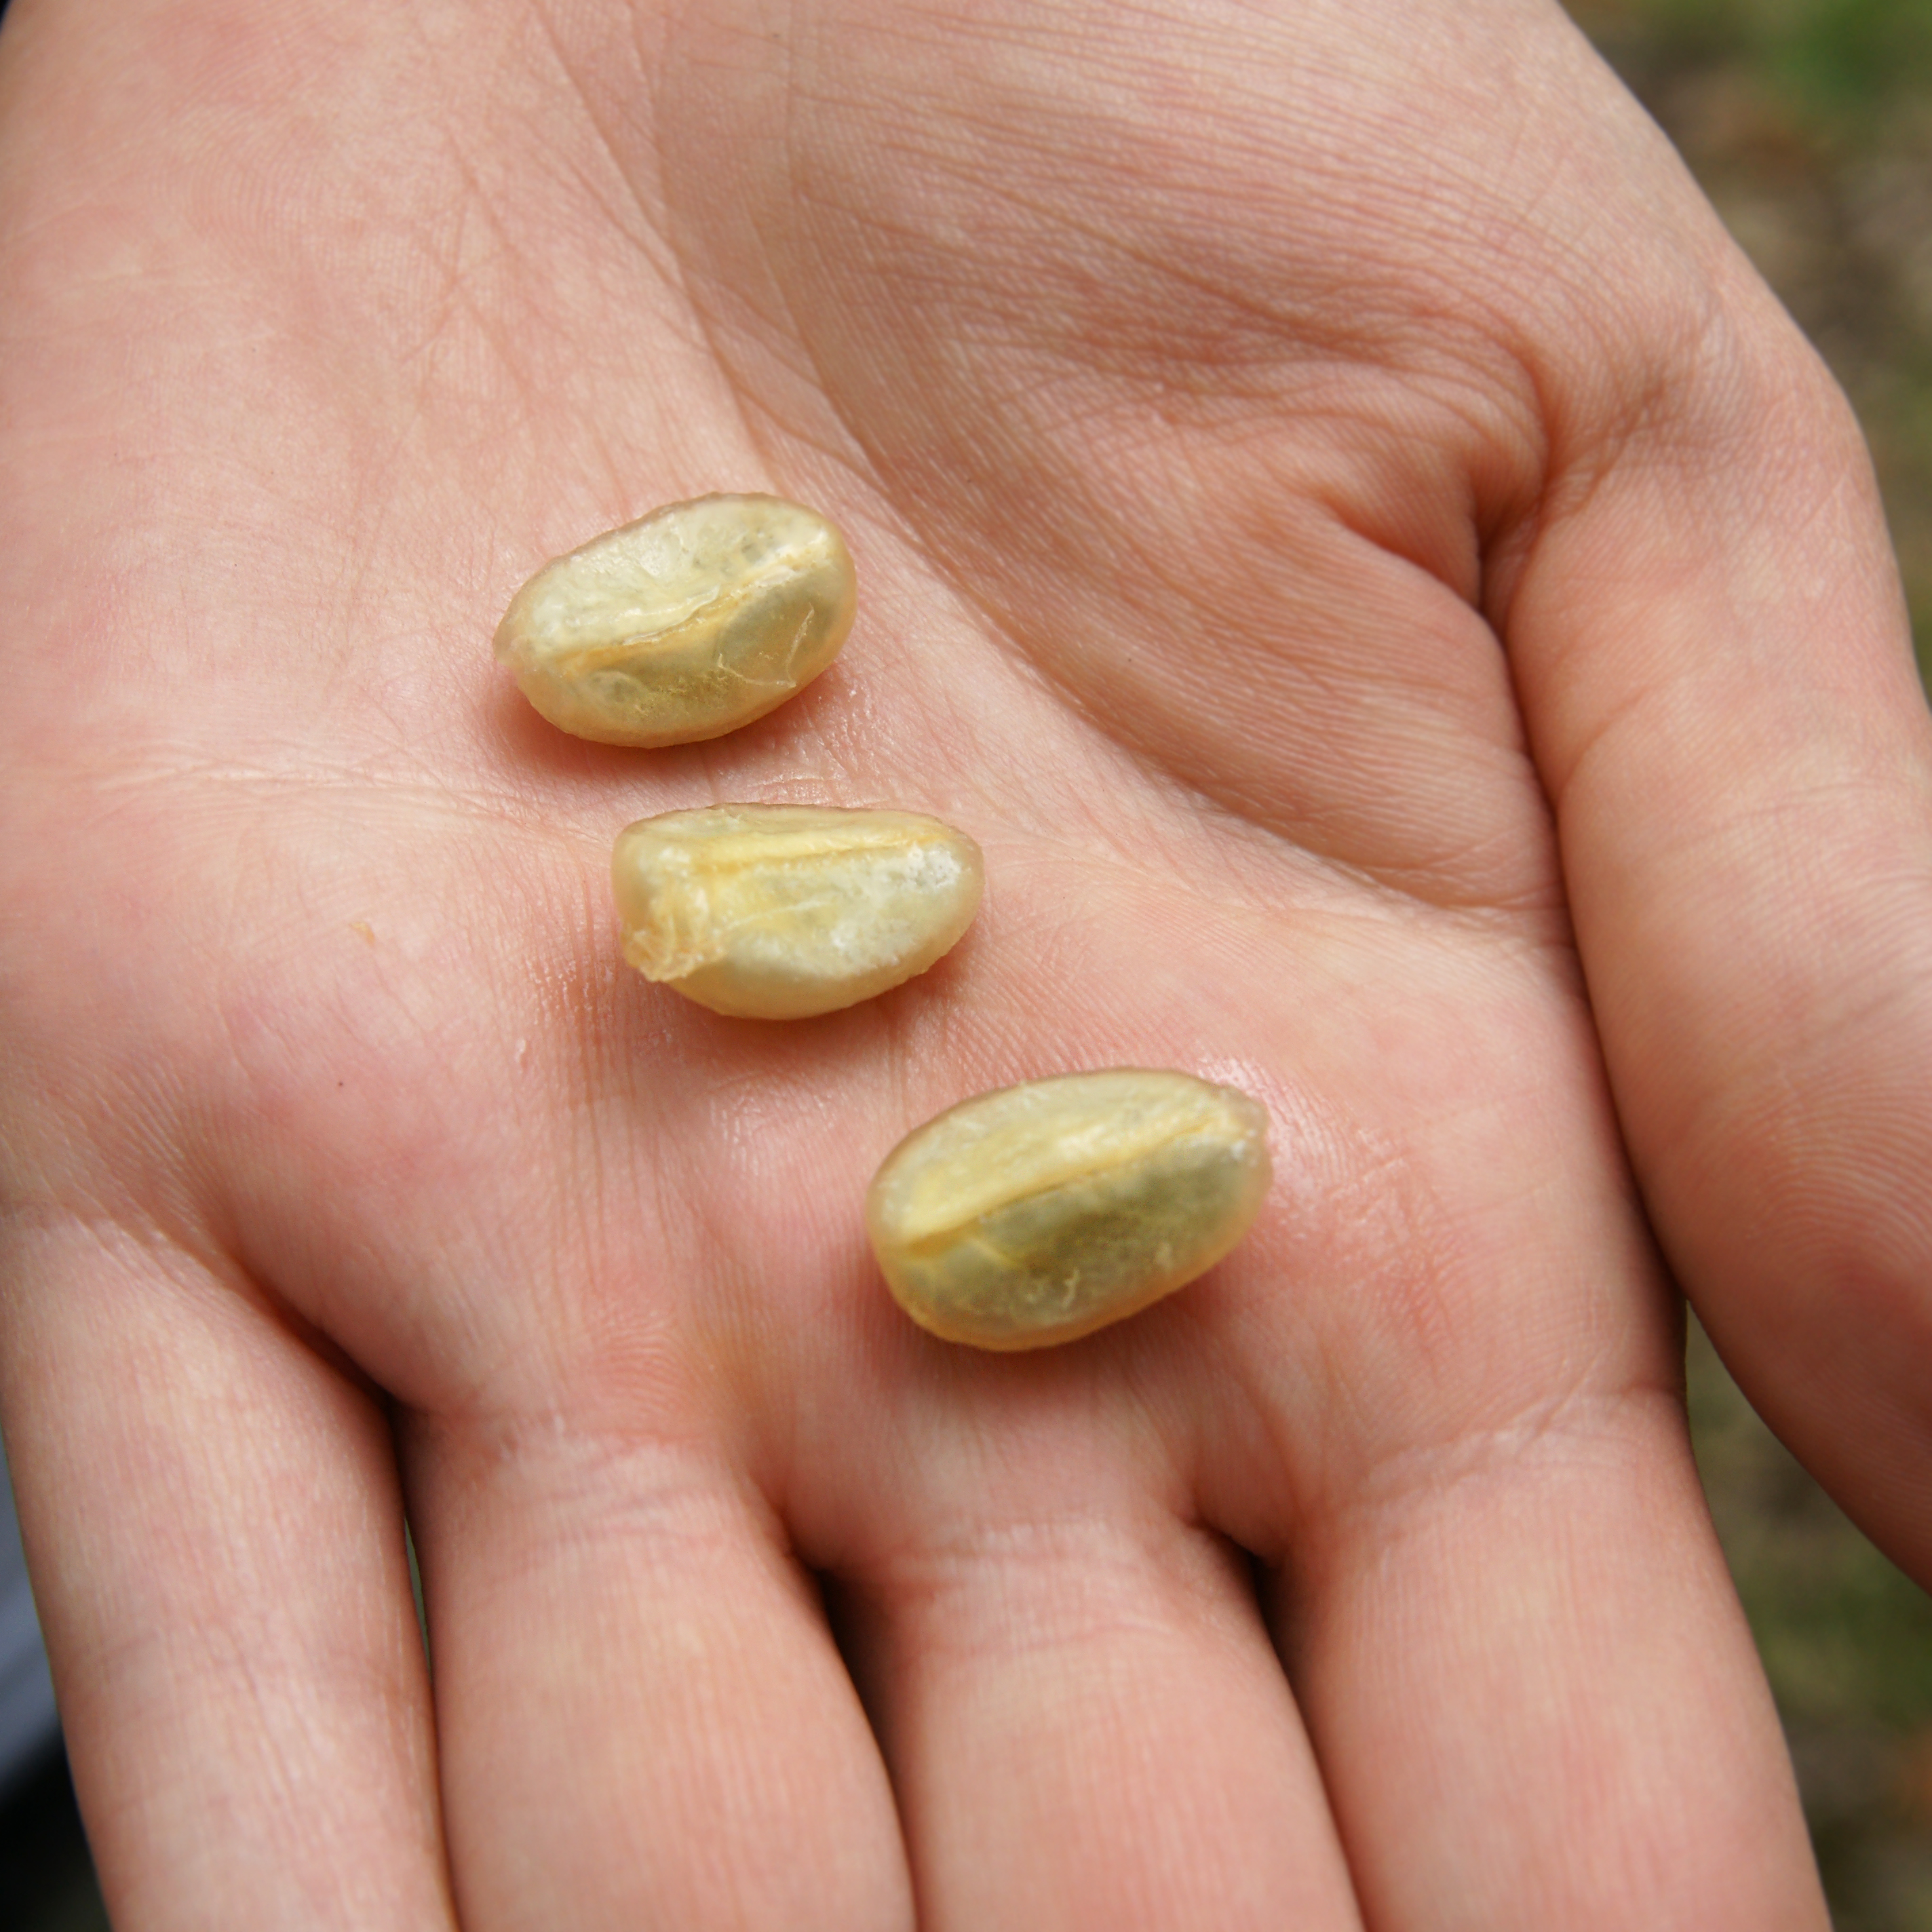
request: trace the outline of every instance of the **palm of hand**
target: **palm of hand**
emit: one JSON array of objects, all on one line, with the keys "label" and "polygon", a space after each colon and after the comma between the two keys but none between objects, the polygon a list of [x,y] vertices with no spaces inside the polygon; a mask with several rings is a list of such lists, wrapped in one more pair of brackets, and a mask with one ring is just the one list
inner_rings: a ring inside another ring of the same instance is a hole
[{"label": "palm of hand", "polygon": [[[1700,1511],[1674,1400],[1674,1318],[1625,1174],[1570,933],[1552,821],[1496,636],[1562,367],[1496,316],[1510,274],[1474,247],[1442,278],[1405,245],[1395,168],[1320,196],[1321,127],[1283,124],[1280,45],[1205,47],[1175,25],[1135,57],[956,37],[937,58],[876,30],[778,39],[713,22],[644,37],[655,106],[636,105],[634,52],[518,31],[458,58],[460,104],[412,120],[416,50],[374,98],[351,58],[310,79],[328,109],[199,182],[182,278],[202,306],[157,335],[127,437],[149,464],[86,486],[112,560],[59,595],[57,628],[115,639],[98,665],[40,674],[16,718],[14,810],[42,836],[10,883],[42,938],[9,966],[38,1030],[44,1186],[127,1253],[88,1283],[145,1394],[96,1426],[170,1471],[176,1384],[234,1392],[218,1436],[226,1510],[264,1525],[245,1558],[214,1532],[166,1594],[242,1622],[272,1682],[213,1784],[243,1791],[292,1739],[357,1769],[336,1828],[381,1850],[352,1874],[322,1831],[274,1856],[364,1924],[418,1910],[440,1885],[427,1702],[410,1648],[380,1390],[388,1398],[434,1636],[442,1828],[466,1923],[520,1923],[568,1895],[582,1923],[891,1924],[919,1899],[934,1924],[1599,1922],[1651,1909],[1642,1868],[1688,1874],[1672,1910],[1815,1923],[1786,1783],[1696,1742],[1773,1734]],[[1272,1109],[1278,1184],[1256,1232],[1212,1277],[1126,1326],[1050,1356],[990,1360],[931,1342],[890,1307],[862,1242],[862,1186],[897,1136],[964,1093],[1067,1067],[1175,1064],[1247,1088]],[[778,488],[838,517],[860,563],[861,620],[842,661],[798,701],[729,740],[644,755],[565,741],[524,710],[486,659],[496,608],[542,558],[656,502],[714,488]],[[878,1004],[792,1028],[719,1021],[622,969],[604,879],[611,836],[647,812],[746,796],[907,805],[969,830],[988,854],[988,908],[951,959]],[[1426,146],[1455,122],[1454,86],[1425,109],[1420,53],[1376,109],[1330,22],[1330,94]],[[328,194],[268,219],[230,190],[340,168]],[[830,1579],[842,1660],[805,1572]],[[1608,1887],[1576,1838],[1638,1874]],[[1549,71],[1582,56],[1539,25]]]}]

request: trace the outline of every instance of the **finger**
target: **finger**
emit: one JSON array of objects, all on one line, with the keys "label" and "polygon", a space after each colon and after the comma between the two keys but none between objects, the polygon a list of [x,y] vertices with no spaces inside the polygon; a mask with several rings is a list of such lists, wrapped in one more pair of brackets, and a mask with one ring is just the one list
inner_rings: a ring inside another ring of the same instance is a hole
[{"label": "finger", "polygon": [[1061,1492],[1049,1513],[920,1508],[917,1531],[861,1564],[849,1577],[855,1656],[894,1775],[916,1874],[922,1927],[943,1932],[998,1926],[1128,1932],[1138,1928],[1347,1929],[1360,1923],[1313,1760],[1242,1564],[1222,1543],[1142,1498],[1066,1502],[1067,1480],[1082,1459],[1072,1445],[1040,1444],[1036,1461]]},{"label": "finger", "polygon": [[10,1292],[0,1309],[0,1390],[22,1518],[78,1788],[110,1911],[122,1928],[395,1928],[453,1927],[442,1854],[430,1705],[388,1433],[380,1411],[260,1305],[154,1236],[144,1240],[108,1224],[21,1238],[8,1244]]},{"label": "finger", "polygon": [[1629,386],[1596,382],[1520,574],[1506,577],[1502,615],[1541,770],[1557,812],[1570,900],[1622,1118],[1646,1198],[1678,1273],[1747,1392],[1857,1518],[1924,1580],[1932,1570],[1932,733],[1912,666],[1900,592],[1862,442],[1828,377],[1720,237],[1712,234],[1697,310],[1631,318],[1648,344],[1650,408],[1633,430]]},{"label": "finger", "polygon": [[1381,1932],[1824,1932],[1828,1925],[1777,1720],[1701,1503],[1676,1402],[1664,1392],[1596,1406],[1384,1468],[1352,1504],[1298,1540],[1292,1579],[1282,1582],[1282,1641],[1306,1706],[1369,1922]]},{"label": "finger", "polygon": [[812,1590],[760,1498],[711,1456],[646,1440],[599,1441],[550,1429],[547,1420],[524,1426],[416,1426],[408,1456],[441,1718],[446,1811],[456,1888],[466,1932],[554,1927],[563,1900],[573,1928],[704,1932],[905,1932],[913,1922],[910,1893],[891,1793],[866,1721]]}]

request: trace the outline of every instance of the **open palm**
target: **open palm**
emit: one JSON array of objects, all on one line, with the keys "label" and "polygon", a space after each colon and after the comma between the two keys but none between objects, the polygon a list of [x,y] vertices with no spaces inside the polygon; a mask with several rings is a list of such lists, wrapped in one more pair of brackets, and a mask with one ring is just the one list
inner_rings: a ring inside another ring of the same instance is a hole
[{"label": "open palm", "polygon": [[[20,0],[0,47],[4,732],[7,1422],[71,1743],[110,1901],[125,1926],[1476,1928],[1822,1924],[1773,1715],[1702,1510],[1680,1412],[1678,1314],[1646,1214],[1766,1411],[1907,1562],[1930,1550],[1922,1380],[1931,1091],[1932,767],[1868,480],[1836,400],[1647,128],[1555,12],[1517,0],[1382,8],[424,5],[146,4],[82,24],[64,0]],[[968,1092],[1064,1070],[1172,1065],[1246,1088],[1271,1109],[1276,1184],[1254,1234],[1211,1276],[1127,1325],[1040,1356],[988,1358],[931,1340],[892,1306],[863,1245],[864,1184],[902,1132]],[[566,740],[524,706],[487,648],[502,603],[544,558],[658,502],[713,489],[777,489],[837,518],[859,563],[862,612],[842,659],[798,700],[727,740],[644,754]],[[720,1019],[622,968],[604,874],[614,833],[647,812],[734,799],[904,806],[948,818],[986,850],[986,910],[938,969],[866,1007],[790,1026]],[[416,1640],[404,1512],[421,1557],[434,1683]]]}]

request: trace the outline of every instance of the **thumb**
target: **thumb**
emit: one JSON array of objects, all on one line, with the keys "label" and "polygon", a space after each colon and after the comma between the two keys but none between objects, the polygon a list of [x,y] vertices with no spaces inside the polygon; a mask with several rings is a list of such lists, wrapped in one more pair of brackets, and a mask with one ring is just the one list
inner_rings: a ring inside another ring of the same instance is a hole
[{"label": "thumb", "polygon": [[1628,1145],[1664,1249],[1731,1370],[1766,1418],[1873,1537],[1923,1582],[1932,1580],[1932,734],[1870,464],[1849,410],[1816,359],[1728,242],[1713,242],[1708,304],[1653,357],[1645,382],[1579,421],[1499,610],[1540,769],[1556,812],[1576,933]]}]

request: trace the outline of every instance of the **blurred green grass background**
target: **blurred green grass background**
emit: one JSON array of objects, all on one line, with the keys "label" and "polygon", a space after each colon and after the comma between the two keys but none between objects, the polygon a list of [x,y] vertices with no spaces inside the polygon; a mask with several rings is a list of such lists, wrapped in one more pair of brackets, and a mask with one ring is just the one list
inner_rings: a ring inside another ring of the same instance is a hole
[{"label": "blurred green grass background", "polygon": [[1932,0],[1572,0],[1571,14],[1669,134],[1737,239],[1829,364],[1852,401],[1871,442],[1913,616],[1921,672],[1932,683]]},{"label": "blurred green grass background", "polygon": [[[1906,586],[1922,676],[1932,672],[1932,0],[1574,0],[1572,14],[1672,138],[1730,228],[1826,358],[1853,402],[1870,441]],[[1828,1895],[1839,1932],[1932,1932],[1932,1603],[1868,1544],[1758,1420],[1694,1324],[1688,1357],[1692,1431],[1714,1516],[1784,1718]]]},{"label": "blurred green grass background", "polygon": [[1932,1927],[1932,1601],[1867,1542],[1757,1418],[1694,1323],[1688,1358],[1692,1434],[1714,1520],[1772,1684],[1791,1748],[1821,1871],[1839,1932],[1928,1932]]}]

